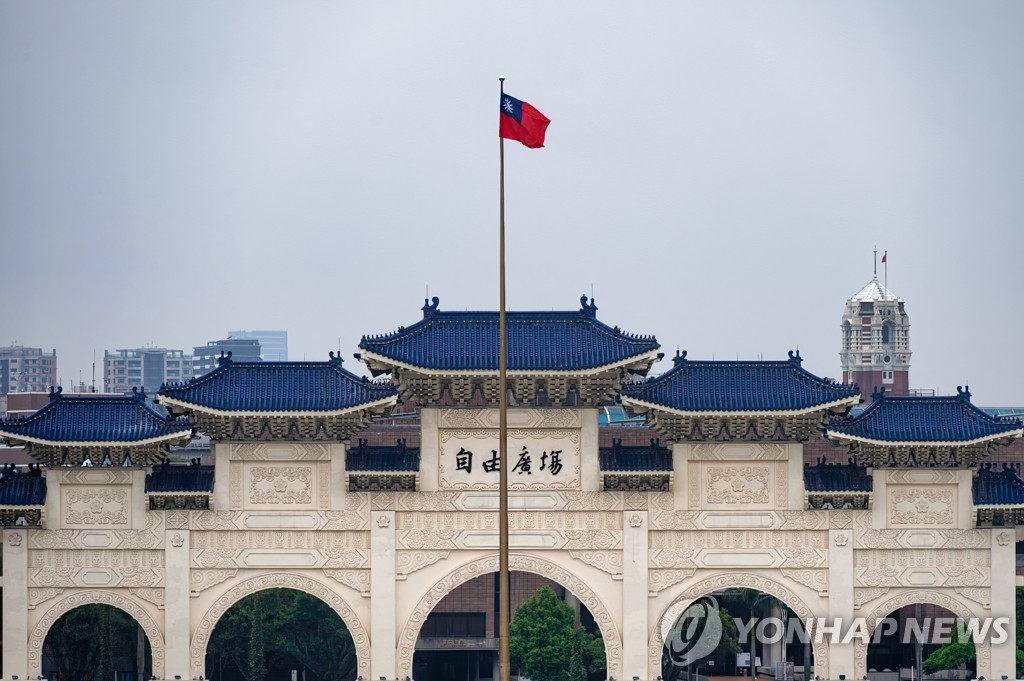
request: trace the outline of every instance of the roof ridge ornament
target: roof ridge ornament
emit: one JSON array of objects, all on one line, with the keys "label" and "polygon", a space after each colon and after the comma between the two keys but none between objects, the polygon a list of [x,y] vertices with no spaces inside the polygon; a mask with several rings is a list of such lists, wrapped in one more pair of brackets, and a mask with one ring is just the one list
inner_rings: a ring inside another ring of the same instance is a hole
[{"label": "roof ridge ornament", "polygon": [[592,318],[596,318],[596,312],[598,308],[595,303],[593,297],[589,298],[589,302],[586,294],[580,297],[581,309],[580,311],[584,317]]},{"label": "roof ridge ornament", "polygon": [[233,353],[229,350],[225,352],[223,349],[219,358],[218,359],[218,366],[223,366],[228,365],[232,363],[232,357]]},{"label": "roof ridge ornament", "polygon": [[957,385],[957,391],[958,397],[965,401],[970,402],[972,395],[969,389],[969,385],[961,386]]},{"label": "roof ridge ornament", "polygon": [[430,319],[437,313],[439,305],[439,297],[435,296],[429,300],[425,299],[425,303],[422,309],[424,319]]},{"label": "roof ridge ornament", "polygon": [[886,395],[886,389],[884,386],[880,388],[878,387],[874,387],[872,394],[872,401],[876,401],[885,397]]},{"label": "roof ridge ornament", "polygon": [[343,363],[343,359],[340,351],[335,355],[334,351],[329,351],[329,360],[328,364],[333,367],[340,367]]},{"label": "roof ridge ornament", "polygon": [[686,363],[687,351],[685,350],[681,351],[677,349],[676,354],[673,358],[673,365],[677,367]]},{"label": "roof ridge ornament", "polygon": [[795,352],[792,350],[788,351],[789,361],[793,363],[798,367],[802,366],[802,359],[800,355],[799,348]]},{"label": "roof ridge ornament", "polygon": [[146,395],[145,390],[143,385],[138,387],[134,386],[132,388],[132,397],[140,401],[146,401]]},{"label": "roof ridge ornament", "polygon": [[59,385],[55,387],[53,386],[50,387],[49,396],[49,400],[52,402],[61,399],[62,395],[62,386]]}]

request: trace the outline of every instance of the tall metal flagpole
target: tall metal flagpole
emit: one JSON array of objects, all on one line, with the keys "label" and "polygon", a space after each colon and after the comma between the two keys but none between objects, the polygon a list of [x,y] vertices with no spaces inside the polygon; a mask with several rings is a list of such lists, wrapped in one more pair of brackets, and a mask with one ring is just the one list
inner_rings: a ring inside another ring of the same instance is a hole
[{"label": "tall metal flagpole", "polygon": [[[499,681],[510,681],[510,594],[508,542],[507,443],[507,356],[505,285],[505,221],[504,198],[504,140],[499,134],[500,174],[500,218],[499,311],[499,503]],[[503,97],[503,77],[499,77],[500,93]]]}]

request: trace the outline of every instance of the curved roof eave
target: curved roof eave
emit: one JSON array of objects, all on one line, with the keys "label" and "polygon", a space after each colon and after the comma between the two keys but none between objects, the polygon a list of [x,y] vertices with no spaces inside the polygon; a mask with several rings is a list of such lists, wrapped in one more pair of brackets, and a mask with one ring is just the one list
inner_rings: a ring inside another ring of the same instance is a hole
[{"label": "curved roof eave", "polygon": [[[508,369],[507,374],[511,376],[543,376],[550,375],[587,376],[599,374],[617,368],[626,367],[649,360],[652,365],[657,360],[657,356],[660,352],[660,347],[610,363],[591,368],[574,370],[518,370]],[[437,369],[422,367],[397,360],[362,348],[360,354],[360,359],[369,365],[371,359],[380,364],[400,369],[414,371],[425,375],[448,376],[456,375],[475,376],[492,376],[498,374],[498,369],[475,369],[471,370]]]},{"label": "curved roof eave", "polygon": [[841,431],[833,431],[826,428],[826,436],[831,440],[835,440],[841,443],[846,442],[854,442],[891,447],[909,446],[918,447],[945,446],[968,446],[1003,439],[1021,437],[1024,432],[1023,428],[995,433],[969,440],[916,441],[897,441],[881,440],[848,434]]},{"label": "curved roof eave", "polygon": [[217,416],[232,417],[257,417],[271,415],[287,417],[312,417],[316,416],[333,417],[370,409],[380,406],[388,406],[396,404],[398,396],[394,394],[382,399],[355,405],[341,409],[324,411],[287,411],[265,410],[223,410],[175,399],[162,394],[157,396],[157,400],[161,403],[176,407],[184,411],[193,411]]},{"label": "curved roof eave", "polygon": [[28,443],[64,447],[90,447],[131,446],[142,446],[166,441],[191,439],[191,425],[186,430],[139,440],[74,441],[61,441],[14,434],[7,431],[0,430],[0,438]]},{"label": "curved roof eave", "polygon": [[621,395],[621,400],[624,405],[640,406],[649,411],[654,410],[685,417],[716,416],[797,416],[816,412],[831,410],[836,407],[847,405],[854,406],[860,402],[860,394],[800,409],[790,410],[766,410],[762,411],[746,410],[716,410],[686,411],[633,398],[626,395]]}]

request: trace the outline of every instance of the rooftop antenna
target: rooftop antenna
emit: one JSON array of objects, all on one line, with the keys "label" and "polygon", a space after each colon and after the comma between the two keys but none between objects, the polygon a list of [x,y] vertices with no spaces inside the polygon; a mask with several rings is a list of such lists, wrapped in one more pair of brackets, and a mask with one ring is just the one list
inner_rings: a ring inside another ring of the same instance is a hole
[{"label": "rooftop antenna", "polygon": [[874,278],[877,279],[877,246],[875,246],[873,251],[874,257]]},{"label": "rooftop antenna", "polygon": [[594,285],[595,284],[591,283],[591,300],[595,299],[594,298]]},{"label": "rooftop antenna", "polygon": [[92,375],[91,392],[94,393],[96,392],[96,352],[95,348],[93,354],[92,371]]}]

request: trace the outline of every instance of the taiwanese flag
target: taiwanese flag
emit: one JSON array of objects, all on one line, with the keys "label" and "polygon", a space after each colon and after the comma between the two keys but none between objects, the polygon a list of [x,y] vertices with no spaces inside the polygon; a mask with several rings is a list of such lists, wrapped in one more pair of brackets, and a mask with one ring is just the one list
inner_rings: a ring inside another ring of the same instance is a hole
[{"label": "taiwanese flag", "polygon": [[551,121],[531,105],[506,94],[502,93],[500,101],[499,130],[499,137],[518,141],[530,148],[543,148],[546,129]]}]

